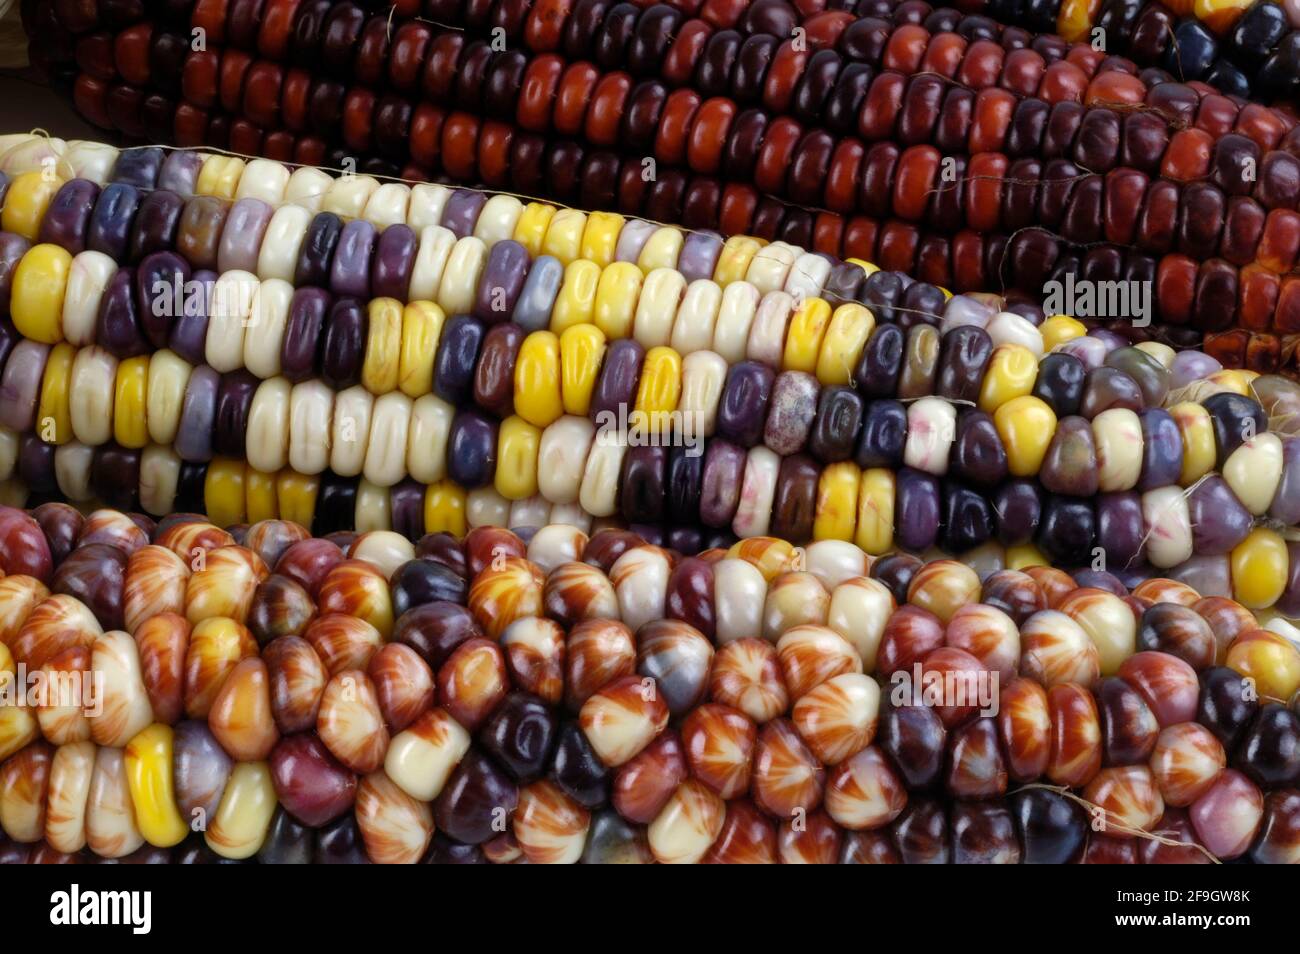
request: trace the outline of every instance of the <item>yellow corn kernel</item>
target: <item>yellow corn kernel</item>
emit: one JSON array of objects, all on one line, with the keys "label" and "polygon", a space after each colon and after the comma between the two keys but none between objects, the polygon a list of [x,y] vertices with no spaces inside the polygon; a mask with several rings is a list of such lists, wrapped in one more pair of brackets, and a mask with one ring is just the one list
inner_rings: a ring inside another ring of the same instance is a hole
[{"label": "yellow corn kernel", "polygon": [[634,409],[644,415],[642,425],[647,433],[658,434],[671,432],[671,420],[668,415],[677,409],[682,387],[682,358],[673,348],[658,345],[647,352],[643,362]]},{"label": "yellow corn kernel", "polygon": [[277,474],[259,471],[249,467],[245,474],[245,502],[247,521],[251,524],[264,520],[278,519],[279,515],[278,503]]},{"label": "yellow corn kernel", "polygon": [[205,834],[205,841],[212,850],[223,857],[237,860],[253,856],[260,848],[266,836],[277,802],[267,762],[242,762],[236,764],[228,780],[217,810]]},{"label": "yellow corn kernel", "polygon": [[862,471],[857,502],[857,515],[854,543],[870,555],[879,556],[893,549],[895,482],[893,471],[887,468],[872,468]]},{"label": "yellow corn kernel", "polygon": [[36,419],[37,432],[44,443],[61,445],[72,439],[70,416],[70,375],[76,351],[70,344],[63,342],[51,349],[44,371]]},{"label": "yellow corn kernel", "polygon": [[766,582],[770,583],[780,574],[791,571],[802,564],[803,551],[786,541],[775,537],[761,536],[740,540],[728,550],[728,557],[744,560],[758,570]]},{"label": "yellow corn kernel", "polygon": [[684,242],[684,233],[676,227],[664,226],[653,232],[642,248],[637,263],[644,275],[658,268],[676,269],[680,252]]},{"label": "yellow corn kernel", "polygon": [[[251,160],[230,156],[224,169],[219,176],[218,187],[220,196],[236,200],[243,197],[239,189],[244,183],[244,174]],[[224,191],[229,188],[229,195]]]},{"label": "yellow corn kernel", "polygon": [[1231,572],[1234,599],[1249,609],[1263,609],[1271,606],[1280,598],[1286,587],[1289,565],[1286,543],[1277,532],[1258,526],[1231,552]]},{"label": "yellow corn kernel", "polygon": [[818,358],[831,316],[830,305],[821,298],[810,298],[801,303],[792,316],[787,331],[782,363],[783,369],[812,373],[816,371]]},{"label": "yellow corn kernel", "polygon": [[426,533],[448,532],[457,536],[462,536],[467,532],[466,509],[466,492],[449,479],[428,484],[426,489],[423,513]]},{"label": "yellow corn kernel", "polygon": [[1050,352],[1061,344],[1086,335],[1087,327],[1069,315],[1059,314],[1050,317],[1043,322],[1039,329],[1043,339],[1043,347],[1045,352]]},{"label": "yellow corn kernel", "polygon": [[1244,13],[1254,4],[1255,0],[1194,0],[1192,7],[1193,14],[1215,33],[1221,36],[1229,32]]},{"label": "yellow corn kernel", "polygon": [[524,339],[516,359],[514,382],[514,400],[516,413],[530,423],[540,427],[545,427],[561,416],[564,411],[561,393],[559,337],[549,331],[535,331]]},{"label": "yellow corn kernel", "polygon": [[1050,562],[1034,544],[1027,543],[1006,548],[1005,565],[1007,569],[1021,570],[1028,567],[1037,566],[1049,566]]},{"label": "yellow corn kernel", "polygon": [[1004,344],[995,349],[987,367],[981,389],[978,404],[979,408],[987,413],[993,413],[1001,406],[1014,398],[1030,394],[1037,378],[1038,361],[1034,353],[1024,346],[1015,344]]},{"label": "yellow corn kernel", "polygon": [[1291,699],[1300,688],[1300,653],[1288,639],[1269,630],[1256,630],[1238,637],[1226,652],[1225,665],[1254,682],[1254,690],[1261,699],[1285,702]]},{"label": "yellow corn kernel", "polygon": [[638,267],[626,262],[617,262],[602,270],[596,293],[593,315],[593,321],[608,337],[614,339],[631,337],[636,308],[644,276]]},{"label": "yellow corn kernel", "polygon": [[1243,372],[1232,369],[1223,369],[1208,376],[1206,380],[1217,386],[1220,391],[1229,391],[1244,396],[1251,396],[1250,379]]},{"label": "yellow corn kernel", "polygon": [[819,350],[815,372],[819,382],[824,386],[851,384],[853,375],[862,352],[874,329],[875,319],[869,309],[857,303],[845,303],[836,308],[832,316]]},{"label": "yellow corn kernel", "polygon": [[375,298],[368,305],[369,328],[362,369],[362,383],[370,393],[378,396],[396,390],[399,378],[402,337],[403,309],[401,303],[392,298]]},{"label": "yellow corn kernel", "polygon": [[564,413],[585,417],[589,413],[591,396],[599,375],[606,347],[606,336],[593,324],[580,324],[567,328],[559,337],[562,400]]},{"label": "yellow corn kernel", "polygon": [[[27,706],[7,705],[0,707],[0,757],[6,759],[26,746],[41,737],[40,727],[32,708]],[[3,491],[4,484],[0,482],[0,491]]]},{"label": "yellow corn kernel", "polygon": [[212,155],[204,163],[198,175],[195,190],[196,194],[214,196],[233,201],[245,166],[244,160],[233,156]]},{"label": "yellow corn kernel", "polygon": [[499,494],[509,500],[520,500],[536,495],[538,491],[537,469],[541,430],[518,415],[514,415],[501,422],[498,433],[497,462],[494,485]]},{"label": "yellow corn kernel", "polygon": [[819,480],[813,531],[813,540],[824,540],[828,539],[850,541],[854,539],[860,485],[862,473],[854,463],[847,461],[831,464],[823,470]]},{"label": "yellow corn kernel", "polygon": [[210,462],[205,476],[204,491],[205,508],[212,523],[223,527],[245,522],[246,507],[245,482],[245,465],[243,461],[223,458],[217,458]]},{"label": "yellow corn kernel", "polygon": [[724,287],[733,282],[744,279],[751,261],[764,244],[758,239],[747,236],[732,236],[726,240],[720,253],[713,277],[715,282]]},{"label": "yellow corn kernel", "polygon": [[1179,482],[1181,486],[1187,487],[1199,480],[1215,467],[1217,446],[1209,413],[1201,404],[1189,401],[1174,405],[1169,411],[1179,428],[1183,446],[1183,460]]},{"label": "yellow corn kernel", "polygon": [[124,751],[126,774],[138,829],[148,843],[156,847],[164,848],[176,845],[188,835],[189,829],[176,801],[173,785],[173,729],[166,724],[154,723],[135,735],[127,744]]},{"label": "yellow corn kernel", "polygon": [[401,339],[399,362],[398,386],[402,392],[413,399],[420,397],[432,391],[434,357],[438,346],[445,316],[441,308],[431,301],[416,301],[406,305],[402,312]]},{"label": "yellow corn kernel", "polygon": [[552,219],[556,213],[555,207],[544,203],[532,202],[525,206],[516,224],[513,238],[527,248],[530,257],[534,259],[542,255],[546,234]]},{"label": "yellow corn kernel", "polygon": [[603,267],[613,263],[618,240],[626,219],[618,213],[604,212],[590,212],[587,216],[586,226],[582,238],[580,253],[582,259],[589,260]]},{"label": "yellow corn kernel", "polygon": [[578,260],[566,266],[563,280],[552,309],[550,330],[558,334],[576,325],[591,323],[594,313],[597,290],[602,274],[602,268],[592,261]]},{"label": "yellow corn kernel", "polygon": [[1045,402],[1035,396],[1021,396],[1003,404],[994,414],[994,422],[1007,454],[1009,474],[1018,477],[1036,476],[1056,430],[1057,416]]},{"label": "yellow corn kernel", "polygon": [[866,260],[857,258],[850,258],[845,261],[856,265],[863,269],[864,273],[864,277],[868,277],[879,270],[879,266]]},{"label": "yellow corn kernel", "polygon": [[1063,0],[1057,14],[1057,32],[1068,42],[1076,42],[1087,39],[1100,7],[1101,0]]},{"label": "yellow corn kernel", "polygon": [[224,167],[224,156],[218,155],[211,155],[206,158],[200,168],[195,185],[195,195],[215,195],[216,183]]},{"label": "yellow corn kernel", "polygon": [[543,254],[551,255],[566,265],[580,257],[582,237],[586,227],[586,214],[574,209],[561,209],[555,213],[549,222],[543,244]]},{"label": "yellow corn kernel", "polygon": [[16,330],[25,337],[42,343],[53,344],[63,340],[62,315],[64,297],[72,262],[72,255],[60,246],[44,243],[33,246],[20,259],[12,276],[10,312]]},{"label": "yellow corn kernel", "polygon": [[[41,736],[35,708],[22,705],[0,705],[0,759],[5,759]],[[7,674],[10,679],[15,675],[15,661],[9,648],[0,643],[4,648],[0,653],[0,674]],[[0,485],[0,499],[5,499],[5,486],[16,481],[2,481]],[[36,602],[48,595],[43,586],[37,585],[42,592],[38,592]],[[16,506],[24,505],[21,500]],[[23,601],[15,601],[21,606]],[[25,498],[25,487],[22,494]],[[22,623],[22,618],[17,622]]]},{"label": "yellow corn kernel", "polygon": [[51,201],[63,184],[62,179],[46,170],[37,170],[23,173],[13,178],[5,195],[3,208],[0,212],[0,227],[5,231],[16,233],[29,241],[36,242],[41,224]]},{"label": "yellow corn kernel", "polygon": [[276,487],[277,507],[280,519],[291,521],[309,529],[312,524],[319,485],[319,477],[304,475],[291,470],[283,470],[276,476]]},{"label": "yellow corn kernel", "polygon": [[147,402],[147,383],[150,360],[148,356],[137,356],[120,361],[117,370],[114,401],[114,440],[125,448],[138,449],[145,447],[149,442],[146,414]]}]

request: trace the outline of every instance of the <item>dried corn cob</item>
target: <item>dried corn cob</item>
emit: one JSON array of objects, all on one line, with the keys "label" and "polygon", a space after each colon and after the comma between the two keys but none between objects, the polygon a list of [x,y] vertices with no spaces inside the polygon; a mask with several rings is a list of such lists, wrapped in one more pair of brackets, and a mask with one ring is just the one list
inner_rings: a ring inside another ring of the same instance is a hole
[{"label": "dried corn cob", "polygon": [[[971,569],[950,561],[902,568],[831,543],[800,550],[778,541],[750,542],[731,555],[684,562],[618,533],[595,537],[549,527],[526,544],[505,531],[479,531],[459,547],[430,539],[427,551],[443,580],[470,587],[422,597],[394,620],[365,538],[322,562],[322,544],[268,523],[247,532],[277,570],[255,582],[268,565],[206,524],[176,520],[150,538],[127,518],[104,513],[82,527],[78,549],[112,539],[142,559],[131,579],[156,583],[155,553],[206,554],[178,601],[147,616],[134,632],[141,663],[129,664],[131,637],[73,635],[60,620],[90,610],[20,574],[0,581],[32,607],[4,640],[28,666],[64,646],[89,645],[109,705],[88,720],[102,738],[140,704],[179,723],[146,722],[116,761],[87,741],[34,741],[5,761],[0,820],[11,840],[48,843],[40,851],[127,854],[147,843],[158,849],[180,844],[196,808],[207,849],[225,858],[326,858],[339,840],[347,857],[413,862],[425,856],[436,823],[445,840],[431,854],[557,862],[628,855],[659,860],[994,860],[1147,859],[1171,852],[1279,860],[1295,852],[1285,835],[1290,803],[1271,790],[1300,771],[1283,756],[1299,725],[1285,706],[1244,701],[1242,675],[1255,679],[1266,696],[1289,692],[1300,679],[1300,655],[1286,637],[1262,630],[1244,607],[1169,581],[1150,581],[1128,595],[1083,588],[1058,570],[998,571],[982,583]],[[916,662],[919,673],[1002,674],[999,714],[982,716],[969,699],[919,705],[886,696],[872,676],[894,685]],[[263,598],[281,623],[260,656],[248,629]],[[1032,787],[1039,778],[1071,789],[1104,820],[1102,838],[1065,796]],[[935,784],[953,804],[952,829],[931,823],[948,808],[923,793]],[[205,614],[248,592],[252,601],[233,618]],[[290,611],[285,586],[298,587],[308,615]],[[1176,837],[1146,840],[1149,830],[1176,831]],[[506,828],[493,824],[493,808],[505,809]],[[1049,818],[1050,838],[1029,837]]]}]

